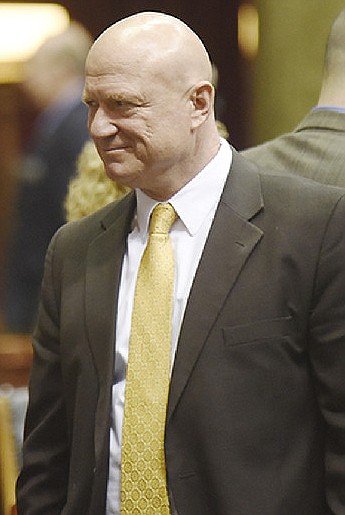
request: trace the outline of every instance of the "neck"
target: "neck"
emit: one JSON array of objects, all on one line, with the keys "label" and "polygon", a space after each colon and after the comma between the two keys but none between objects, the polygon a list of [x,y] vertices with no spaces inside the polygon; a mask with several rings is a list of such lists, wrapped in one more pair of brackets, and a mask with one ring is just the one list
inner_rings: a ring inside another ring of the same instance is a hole
[{"label": "neck", "polygon": [[170,199],[198,174],[216,155],[218,153],[220,146],[220,140],[218,135],[213,139],[210,145],[207,145],[207,152],[205,152],[206,144],[204,147],[199,153],[197,148],[194,156],[198,156],[197,160],[189,159],[185,166],[180,166],[177,170],[173,169],[161,175],[161,181],[156,184],[154,188],[142,188],[142,191],[151,198],[160,202],[164,202]]},{"label": "neck", "polygon": [[318,102],[318,106],[323,106],[338,107],[345,108],[345,89],[344,84],[339,85],[335,84],[330,85],[324,85],[321,90],[320,96]]}]

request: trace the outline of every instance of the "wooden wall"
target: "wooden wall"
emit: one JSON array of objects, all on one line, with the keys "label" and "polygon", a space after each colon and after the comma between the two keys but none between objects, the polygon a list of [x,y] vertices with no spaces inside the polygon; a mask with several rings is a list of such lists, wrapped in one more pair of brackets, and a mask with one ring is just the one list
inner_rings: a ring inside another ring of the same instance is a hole
[{"label": "wooden wall", "polygon": [[258,7],[260,18],[260,44],[258,57],[252,68],[251,105],[249,116],[249,124],[252,128],[252,143],[262,142],[294,128],[318,99],[322,75],[324,53],[326,42],[331,25],[340,10],[345,8],[344,0],[291,0],[287,2],[274,0],[254,0]]},{"label": "wooden wall", "polygon": [[[18,102],[17,89],[10,85],[0,85],[0,302],[2,297],[2,290],[6,257],[6,251],[9,239],[16,189],[16,183],[15,166],[20,144],[19,139],[18,114]],[[0,308],[0,332],[2,327],[2,317]]]}]

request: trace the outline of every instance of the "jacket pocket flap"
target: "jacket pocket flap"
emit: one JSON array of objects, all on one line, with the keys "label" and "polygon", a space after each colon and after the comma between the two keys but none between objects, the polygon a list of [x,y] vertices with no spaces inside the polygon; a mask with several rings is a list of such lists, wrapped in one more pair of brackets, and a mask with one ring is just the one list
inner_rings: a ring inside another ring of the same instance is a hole
[{"label": "jacket pocket flap", "polygon": [[292,321],[292,317],[290,316],[284,317],[257,321],[249,324],[233,326],[230,326],[223,328],[224,340],[227,345],[236,345],[244,343],[249,343],[262,340],[282,338],[291,333]]}]

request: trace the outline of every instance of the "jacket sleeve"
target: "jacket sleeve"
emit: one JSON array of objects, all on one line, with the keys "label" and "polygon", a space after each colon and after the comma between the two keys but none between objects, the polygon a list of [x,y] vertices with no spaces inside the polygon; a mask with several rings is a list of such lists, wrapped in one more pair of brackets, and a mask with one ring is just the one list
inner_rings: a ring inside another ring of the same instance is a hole
[{"label": "jacket sleeve", "polygon": [[54,286],[52,269],[54,260],[54,249],[59,232],[53,239],[47,251],[38,322],[33,338],[33,363],[29,387],[30,398],[25,425],[23,451],[23,466],[17,482],[17,507],[19,515],[36,515],[44,513],[52,515],[61,513],[66,500],[69,463],[69,444],[62,381],[60,358],[58,293]]}]

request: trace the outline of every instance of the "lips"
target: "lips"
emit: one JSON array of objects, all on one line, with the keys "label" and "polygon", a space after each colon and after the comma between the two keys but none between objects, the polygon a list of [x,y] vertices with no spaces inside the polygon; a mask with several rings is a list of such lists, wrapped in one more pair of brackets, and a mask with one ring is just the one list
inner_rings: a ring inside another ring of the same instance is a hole
[{"label": "lips", "polygon": [[126,150],[128,150],[129,147],[125,145],[120,145],[122,146],[118,146],[104,149],[100,150],[106,154],[110,154],[114,152],[120,152]]},{"label": "lips", "polygon": [[115,146],[117,147],[112,147],[105,149],[103,148],[100,152],[101,155],[103,160],[108,163],[114,162],[114,163],[118,162],[119,163],[123,161],[123,159],[125,159],[129,152],[130,147],[124,146]]}]

